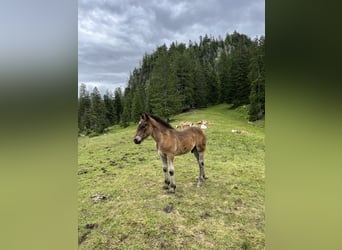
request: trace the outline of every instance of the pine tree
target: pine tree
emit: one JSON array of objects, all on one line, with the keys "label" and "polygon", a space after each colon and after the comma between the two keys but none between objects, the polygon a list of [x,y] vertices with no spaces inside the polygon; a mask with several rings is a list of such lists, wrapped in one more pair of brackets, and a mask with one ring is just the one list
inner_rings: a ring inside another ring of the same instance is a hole
[{"label": "pine tree", "polygon": [[182,44],[177,47],[178,50],[175,55],[173,65],[171,65],[175,68],[170,71],[175,72],[176,82],[176,86],[177,94],[180,99],[182,110],[187,110],[193,107],[194,101],[194,87],[196,83],[194,80],[194,72],[193,74],[194,69],[193,64],[194,66],[194,61],[190,59],[189,53],[185,51],[185,46],[186,45]]},{"label": "pine tree", "polygon": [[144,87],[145,96],[144,103],[144,111],[148,113],[152,113],[151,105],[150,100],[150,94],[149,90],[150,86],[150,79],[146,80]]},{"label": "pine tree", "polygon": [[221,86],[219,80],[219,79],[214,69],[211,65],[205,65],[203,69],[207,85],[206,96],[207,102],[212,105],[217,104],[224,101],[221,101],[223,94],[220,94],[223,92],[220,86]]},{"label": "pine tree", "polygon": [[114,92],[114,117],[113,115],[114,120],[114,124],[119,124],[121,119],[121,115],[123,111],[122,98],[122,92],[120,88],[116,88]]},{"label": "pine tree", "polygon": [[138,88],[133,94],[132,102],[131,115],[131,120],[134,122],[138,122],[140,118],[140,114],[145,111],[144,108],[143,94],[143,90],[140,88]]},{"label": "pine tree", "polygon": [[232,54],[232,61],[230,73],[230,79],[232,90],[232,102],[235,107],[249,103],[250,88],[250,84],[248,79],[249,67],[248,69],[249,63],[249,53],[244,36],[240,36],[241,39],[237,41],[236,47]]},{"label": "pine tree", "polygon": [[90,129],[90,114],[91,102],[89,93],[85,84],[82,83],[80,87],[79,97],[78,102],[78,124],[79,132],[88,132],[86,131]]},{"label": "pine tree", "polygon": [[265,111],[265,74],[264,57],[265,53],[264,48],[264,37],[262,37],[258,40],[257,38],[253,43],[251,50],[251,58],[249,67],[250,71],[248,75],[249,80],[251,84],[251,91],[249,97],[250,101],[249,120],[254,121],[261,118]]},{"label": "pine tree", "polygon": [[209,97],[208,96],[209,93],[208,88],[206,74],[207,72],[203,68],[199,62],[199,61],[195,62],[194,63],[194,74],[193,78],[194,84],[193,90],[194,94],[193,100],[194,98],[194,105],[192,105],[196,108],[202,108],[207,106]]},{"label": "pine tree", "polygon": [[98,90],[95,86],[91,94],[91,114],[90,119],[92,132],[93,131],[97,133],[103,133],[105,128],[108,127],[109,122],[106,120],[105,113],[105,107],[99,91]]},{"label": "pine tree", "polygon": [[233,82],[231,80],[231,63],[227,54],[224,50],[222,50],[219,58],[218,67],[218,76],[221,88],[221,102],[232,103],[235,95],[234,90]]},{"label": "pine tree", "polygon": [[109,92],[107,89],[105,96],[104,94],[103,99],[105,107],[105,114],[107,121],[108,119],[109,125],[114,125],[114,102],[113,97]]},{"label": "pine tree", "polygon": [[132,98],[132,92],[130,88],[128,87],[126,88],[125,89],[123,99],[123,108],[120,121],[120,125],[121,127],[125,127],[129,126],[129,122],[131,121],[131,116]]},{"label": "pine tree", "polygon": [[157,57],[151,77],[149,87],[148,89],[149,93],[150,105],[152,113],[156,114],[166,119],[168,119],[170,116],[181,112],[182,107],[181,98],[177,90],[177,80],[174,73],[173,69],[170,65],[170,61],[167,54],[167,49],[165,44],[157,49]]}]

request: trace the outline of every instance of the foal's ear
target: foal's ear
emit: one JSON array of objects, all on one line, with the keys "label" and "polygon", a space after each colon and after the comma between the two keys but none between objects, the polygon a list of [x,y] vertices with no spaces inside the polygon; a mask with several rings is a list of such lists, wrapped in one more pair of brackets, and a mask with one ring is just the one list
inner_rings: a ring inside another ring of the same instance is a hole
[{"label": "foal's ear", "polygon": [[141,113],[141,119],[145,121],[147,121],[149,118],[147,114],[145,113]]}]

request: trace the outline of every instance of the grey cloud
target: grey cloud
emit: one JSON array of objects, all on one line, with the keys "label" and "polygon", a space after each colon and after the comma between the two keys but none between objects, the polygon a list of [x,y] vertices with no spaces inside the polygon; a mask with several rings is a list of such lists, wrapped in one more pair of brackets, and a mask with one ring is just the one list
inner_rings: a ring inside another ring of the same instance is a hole
[{"label": "grey cloud", "polygon": [[231,33],[236,30],[253,38],[264,34],[264,1],[258,0],[226,0],[205,1],[195,0],[191,1],[173,0],[131,1],[127,0],[109,1],[91,1],[79,0],[79,82],[91,83],[114,88],[120,85],[126,85],[130,71],[137,67],[144,53],[150,53],[163,43],[167,44],[173,41],[188,43],[189,40],[198,41],[200,35],[205,34],[224,37],[227,33]]}]

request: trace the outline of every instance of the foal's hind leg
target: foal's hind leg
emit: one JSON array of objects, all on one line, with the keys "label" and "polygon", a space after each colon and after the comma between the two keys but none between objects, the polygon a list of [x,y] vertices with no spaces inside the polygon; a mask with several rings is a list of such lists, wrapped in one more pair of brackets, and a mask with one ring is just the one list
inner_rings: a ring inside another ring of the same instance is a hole
[{"label": "foal's hind leg", "polygon": [[168,169],[170,177],[170,187],[169,191],[172,193],[174,193],[176,188],[174,173],[175,172],[174,165],[174,157],[173,155],[169,155],[167,158],[168,165]]},{"label": "foal's hind leg", "polygon": [[206,179],[205,175],[204,166],[204,152],[198,152],[196,148],[193,151],[194,154],[196,158],[199,165],[199,176],[198,180],[197,187],[200,187],[205,179]]}]

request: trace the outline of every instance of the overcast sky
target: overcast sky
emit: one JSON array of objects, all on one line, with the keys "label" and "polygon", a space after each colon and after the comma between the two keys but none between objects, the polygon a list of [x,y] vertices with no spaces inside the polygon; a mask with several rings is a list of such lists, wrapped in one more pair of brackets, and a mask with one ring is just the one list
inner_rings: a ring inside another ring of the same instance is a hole
[{"label": "overcast sky", "polygon": [[227,33],[231,34],[235,31],[245,34],[251,38],[259,37],[265,34],[265,0],[193,0],[189,1],[179,0],[114,0],[110,1],[102,0],[79,0],[78,25],[78,82],[87,84],[90,91],[96,85],[103,94],[106,89],[111,91],[118,87],[126,88],[130,72],[136,67],[138,67],[144,53],[152,53],[156,48],[164,43],[168,46],[172,41],[182,42],[188,45],[189,40],[198,42],[200,36],[206,34],[224,38]]}]

